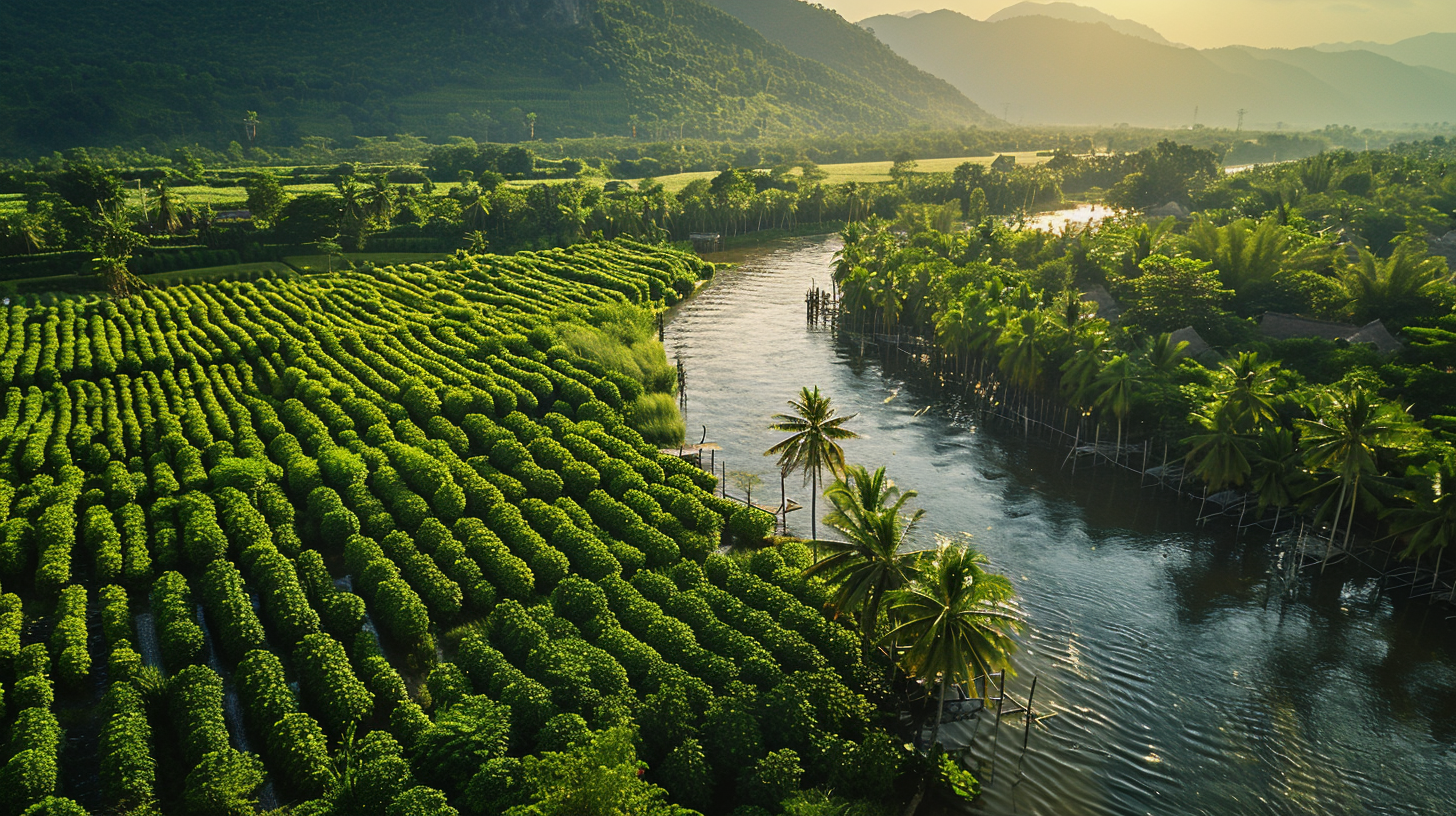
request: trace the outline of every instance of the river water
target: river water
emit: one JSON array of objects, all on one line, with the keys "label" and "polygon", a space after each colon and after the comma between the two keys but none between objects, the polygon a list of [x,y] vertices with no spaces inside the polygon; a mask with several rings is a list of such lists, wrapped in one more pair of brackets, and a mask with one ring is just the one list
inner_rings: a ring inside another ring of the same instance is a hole
[{"label": "river water", "polygon": [[[903,380],[804,322],[804,294],[813,282],[827,286],[836,239],[810,237],[714,257],[739,262],[681,308],[666,331],[667,354],[684,358],[689,435],[721,444],[719,463],[763,477],[755,502],[778,504],[780,483],[771,459],[760,455],[781,436],[767,429],[769,420],[801,386],[819,384],[862,438],[844,444],[849,461],[885,466],[900,486],[921,491],[916,503],[927,511],[918,539],[930,547],[934,533],[966,532],[1016,584],[1029,620],[1011,687],[1020,698],[1036,677],[1036,722],[1023,755],[1022,717],[1003,720],[993,773],[986,739],[976,749],[985,791],[974,810],[994,814],[1456,814],[1456,642],[1441,611],[1390,601],[1368,578],[1335,571],[1282,593],[1262,533],[1236,539],[1228,529],[1195,527],[1196,506],[1138,487],[1137,478],[1084,469],[1074,476],[1059,466],[1065,453],[1002,424],[984,428],[970,407],[928,385]],[[808,534],[808,510],[792,513],[792,530]],[[808,489],[793,480],[788,495],[808,507]]]}]

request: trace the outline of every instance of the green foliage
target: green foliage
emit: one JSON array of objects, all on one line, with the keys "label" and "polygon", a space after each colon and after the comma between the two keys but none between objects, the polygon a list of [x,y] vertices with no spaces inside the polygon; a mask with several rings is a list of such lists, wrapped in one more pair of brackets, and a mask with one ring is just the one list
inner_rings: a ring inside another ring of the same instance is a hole
[{"label": "green foliage", "polygon": [[609,816],[613,814],[642,814],[646,815],[681,813],[681,810],[666,802],[666,792],[640,778],[637,773],[640,769],[629,728],[617,727],[595,733],[590,741],[566,751],[524,758],[521,763],[519,793],[507,814],[539,813],[543,816]]},{"label": "green foliage", "polygon": [[60,797],[46,797],[27,808],[22,812],[22,816],[86,816],[87,812],[85,808],[71,799]]},{"label": "green foliage", "polygon": [[484,762],[504,754],[509,741],[511,725],[511,710],[482,695],[468,696],[438,712],[435,717],[433,726],[420,735],[414,746],[412,764],[416,777],[449,792],[459,792]]},{"label": "green foliage", "polygon": [[736,544],[740,546],[752,546],[766,539],[773,531],[776,525],[776,519],[772,514],[754,507],[745,506],[735,511],[728,520],[727,529]]},{"label": "green foliage", "polygon": [[320,715],[324,725],[331,734],[341,735],[368,716],[373,708],[373,696],[355,676],[343,647],[328,635],[315,634],[304,637],[294,651],[294,660],[309,696]]},{"label": "green foliage", "polygon": [[264,782],[264,771],[262,763],[257,757],[225,747],[217,751],[206,754],[187,775],[183,796],[183,804],[187,812],[197,814],[219,814],[223,816],[245,816],[255,812],[257,802],[255,792]]},{"label": "green foliage", "polygon": [[1139,264],[1143,274],[1125,283],[1129,304],[1123,319],[1155,334],[1173,332],[1190,325],[1204,334],[1214,331],[1225,313],[1222,307],[1234,293],[1223,288],[1217,274],[1201,262],[1191,259],[1172,259],[1156,254]]},{"label": "green foliage", "polygon": [[798,789],[803,772],[798,755],[791,749],[783,749],[770,753],[747,770],[739,784],[739,797],[741,801],[774,811],[778,810],[782,801]]},{"label": "green foliage", "polygon": [[713,802],[713,774],[708,764],[702,747],[697,739],[688,738],[671,750],[654,770],[653,778],[666,789],[675,802],[697,810],[706,810]]}]

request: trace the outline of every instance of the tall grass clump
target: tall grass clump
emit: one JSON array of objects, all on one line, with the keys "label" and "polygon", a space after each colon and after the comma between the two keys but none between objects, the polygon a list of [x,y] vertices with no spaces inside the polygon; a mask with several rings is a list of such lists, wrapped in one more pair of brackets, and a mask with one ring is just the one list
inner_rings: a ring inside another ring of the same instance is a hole
[{"label": "tall grass clump", "polygon": [[555,327],[557,337],[575,353],[642,382],[647,393],[672,394],[676,389],[676,370],[668,363],[663,345],[656,337],[653,315],[648,311],[628,303],[596,308],[586,315],[572,315],[583,322],[562,322]]},{"label": "tall grass clump", "polygon": [[670,394],[656,393],[647,393],[638,398],[629,411],[628,424],[642,435],[647,442],[662,447],[672,446],[682,442],[685,436],[685,423],[677,408],[676,400]]}]

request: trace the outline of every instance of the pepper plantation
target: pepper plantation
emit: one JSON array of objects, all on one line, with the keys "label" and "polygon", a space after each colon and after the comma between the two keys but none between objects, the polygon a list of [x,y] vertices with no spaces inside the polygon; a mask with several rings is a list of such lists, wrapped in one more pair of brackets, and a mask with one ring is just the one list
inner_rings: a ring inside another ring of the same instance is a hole
[{"label": "pepper plantation", "polygon": [[381,813],[589,812],[578,798],[594,791],[639,814],[776,806],[786,796],[815,784],[866,797],[890,796],[907,753],[875,723],[884,674],[866,664],[856,633],[825,616],[826,586],[802,575],[811,553],[794,541],[739,559],[718,553],[726,540],[764,538],[772,517],[717,495],[714,477],[649,443],[637,429],[665,384],[630,361],[649,358],[611,321],[644,323],[713,272],[695,256],[623,240],[510,256],[459,256],[429,265],[371,268],[289,281],[232,282],[145,290],[129,298],[35,296],[0,309],[0,590],[1,812],[22,813]]}]

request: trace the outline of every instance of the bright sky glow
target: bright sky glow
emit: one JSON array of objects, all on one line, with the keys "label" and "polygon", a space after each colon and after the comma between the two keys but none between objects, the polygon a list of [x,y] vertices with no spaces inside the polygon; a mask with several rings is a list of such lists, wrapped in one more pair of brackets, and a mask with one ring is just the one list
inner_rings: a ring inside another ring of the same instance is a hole
[{"label": "bright sky glow", "polygon": [[[1321,43],[1363,40],[1388,43],[1430,32],[1456,32],[1456,0],[1073,0],[1117,17],[1135,20],[1153,28],[1172,41],[1203,48],[1238,44],[1262,47],[1302,47]],[[873,15],[918,9],[926,11],[948,8],[981,20],[1018,0],[818,0],[853,22]]]}]

